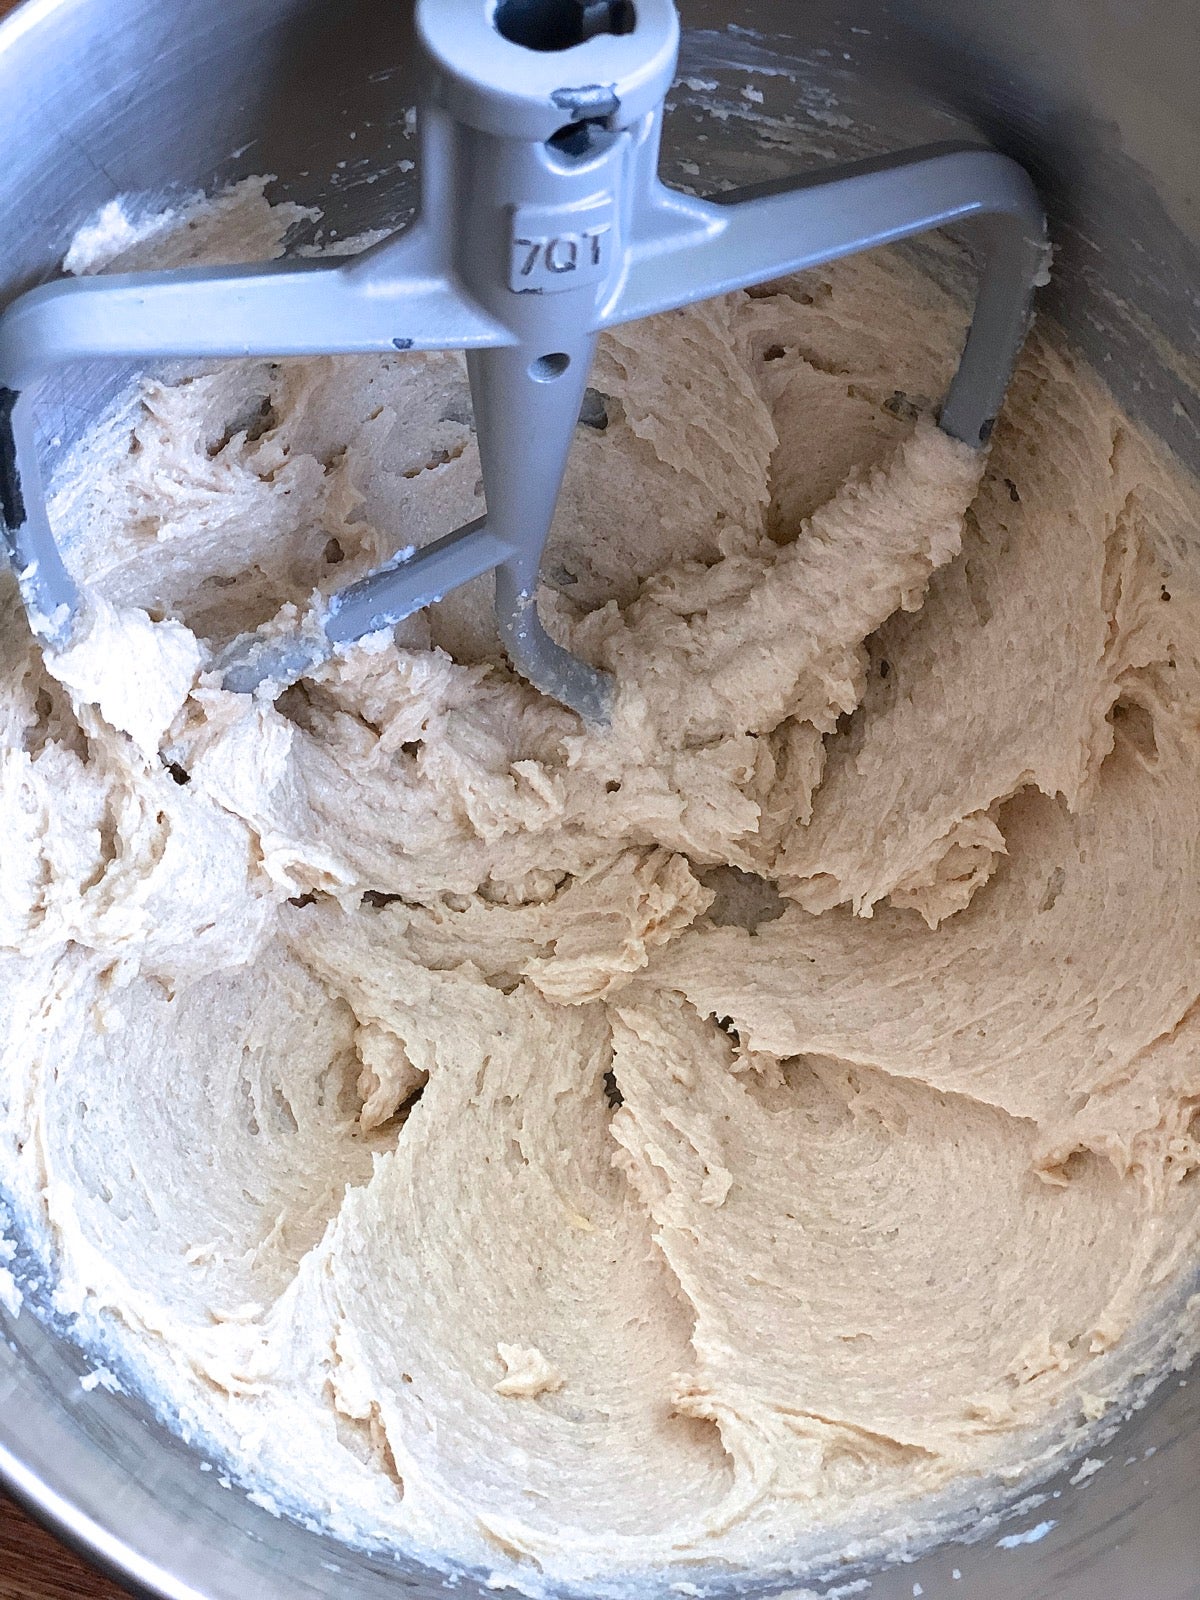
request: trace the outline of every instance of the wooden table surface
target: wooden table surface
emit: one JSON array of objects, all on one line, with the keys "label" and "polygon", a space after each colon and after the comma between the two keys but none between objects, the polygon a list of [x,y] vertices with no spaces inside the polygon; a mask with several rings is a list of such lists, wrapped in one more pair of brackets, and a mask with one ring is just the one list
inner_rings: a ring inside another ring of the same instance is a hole
[{"label": "wooden table surface", "polygon": [[95,1572],[28,1518],[7,1498],[0,1494],[0,1600],[129,1600],[125,1592]]}]

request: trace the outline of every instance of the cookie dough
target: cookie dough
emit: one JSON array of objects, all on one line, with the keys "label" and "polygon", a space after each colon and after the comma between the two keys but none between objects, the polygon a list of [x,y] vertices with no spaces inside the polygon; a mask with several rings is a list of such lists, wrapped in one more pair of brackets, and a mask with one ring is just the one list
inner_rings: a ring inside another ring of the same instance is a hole
[{"label": "cookie dough", "polygon": [[[94,604],[85,638],[46,660],[31,643],[11,581],[0,585],[0,1175],[52,1267],[57,1302],[258,1493],[343,1533],[482,1567],[526,1587],[569,1579],[600,1589],[646,1569],[778,1571],[914,1527],[926,1512],[1042,1467],[1127,1382],[1129,1342],[1157,1321],[1200,1237],[1200,608],[1193,576],[1200,492],[1130,423],[1048,327],[1031,336],[986,460],[940,434],[932,420],[962,339],[963,309],[900,257],[883,252],[618,331],[603,342],[545,567],[548,626],[622,686],[612,729],[590,729],[506,669],[480,583],[273,698],[228,695],[206,668],[226,640],[480,514],[482,487],[464,366],[454,355],[235,364],[148,380],[66,460],[51,511]],[[235,227],[269,248],[262,185],[237,192],[188,257],[229,256]],[[88,239],[89,264],[133,265],[177,248],[182,226]]]}]

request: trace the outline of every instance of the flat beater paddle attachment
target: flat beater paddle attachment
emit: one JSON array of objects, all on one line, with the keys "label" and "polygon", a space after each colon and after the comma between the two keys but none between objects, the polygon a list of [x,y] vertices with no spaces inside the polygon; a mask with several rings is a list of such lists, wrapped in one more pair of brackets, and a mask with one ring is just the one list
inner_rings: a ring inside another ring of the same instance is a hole
[{"label": "flat beater paddle attachment", "polygon": [[609,328],[949,224],[980,221],[983,268],[971,329],[939,420],[945,432],[976,447],[985,441],[1002,401],[1046,258],[1044,217],[1035,190],[1020,165],[986,148],[930,147],[702,201],[664,186],[657,171],[663,104],[676,68],[680,23],[670,0],[418,0],[415,17],[426,69],[419,119],[421,201],[412,225],[352,259],[132,274],[52,283],[21,296],[0,316],[0,495],[7,546],[33,630],[48,646],[66,647],[85,614],[86,600],[66,568],[49,523],[38,464],[33,403],[38,384],[67,363],[99,359],[208,358],[463,349],[467,357],[483,471],[486,516],[376,571],[311,611],[292,637],[246,635],[217,664],[227,688],[240,692],[292,683],[341,646],[395,624],[481,574],[494,571],[496,620],[510,662],[536,687],[597,724],[608,720],[612,681],[556,644],[540,624],[536,602],[539,570],[599,334]]}]

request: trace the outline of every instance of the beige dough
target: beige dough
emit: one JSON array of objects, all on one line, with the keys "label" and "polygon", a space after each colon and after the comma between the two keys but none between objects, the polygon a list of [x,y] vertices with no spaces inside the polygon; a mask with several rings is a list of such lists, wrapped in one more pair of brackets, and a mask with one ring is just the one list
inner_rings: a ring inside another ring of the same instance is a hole
[{"label": "beige dough", "polygon": [[[608,425],[581,427],[546,567],[545,615],[561,639],[620,678],[614,727],[589,730],[505,669],[480,583],[275,699],[227,695],[205,668],[221,643],[478,514],[482,492],[463,363],[450,355],[242,364],[149,383],[70,458],[52,512],[95,604],[83,642],[43,663],[7,579],[0,595],[0,1172],[86,1338],[107,1340],[175,1416],[258,1492],[342,1532],[480,1566],[526,1588],[569,1577],[603,1588],[642,1570],[799,1569],[825,1551],[901,1542],[932,1516],[1040,1467],[1121,1392],[1144,1329],[1158,1329],[1200,1238],[1200,615],[1192,576],[1200,497],[1044,327],[1032,336],[985,463],[932,425],[964,328],[961,309],[900,259],[882,253],[623,330],[605,340],[594,376]],[[191,254],[237,255],[233,237],[278,242],[259,186],[236,192]],[[162,228],[114,260],[128,266],[178,247]]]}]

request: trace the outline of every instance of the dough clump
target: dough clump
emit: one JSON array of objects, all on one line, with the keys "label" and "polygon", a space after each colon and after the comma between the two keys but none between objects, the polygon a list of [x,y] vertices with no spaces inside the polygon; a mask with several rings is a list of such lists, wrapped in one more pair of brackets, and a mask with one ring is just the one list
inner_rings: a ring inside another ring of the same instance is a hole
[{"label": "dough clump", "polygon": [[465,369],[454,355],[247,363],[148,380],[61,472],[51,512],[94,602],[85,638],[45,661],[30,640],[12,583],[0,585],[0,1176],[52,1264],[58,1307],[113,1338],[183,1427],[227,1454],[239,1474],[338,1531],[501,1572],[523,1586],[706,1566],[776,1572],[914,1519],[916,1499],[1031,1471],[1122,1386],[1124,1344],[1165,1302],[1200,1237],[1200,610],[1188,563],[1200,498],[1045,327],[1032,334],[986,459],[944,437],[932,420],[962,339],[963,310],[901,259],[883,252],[618,331],[604,339],[544,570],[547,625],[622,685],[612,729],[590,729],[506,669],[479,583],[273,699],[226,694],[208,667],[223,643],[480,514],[482,489]]}]

